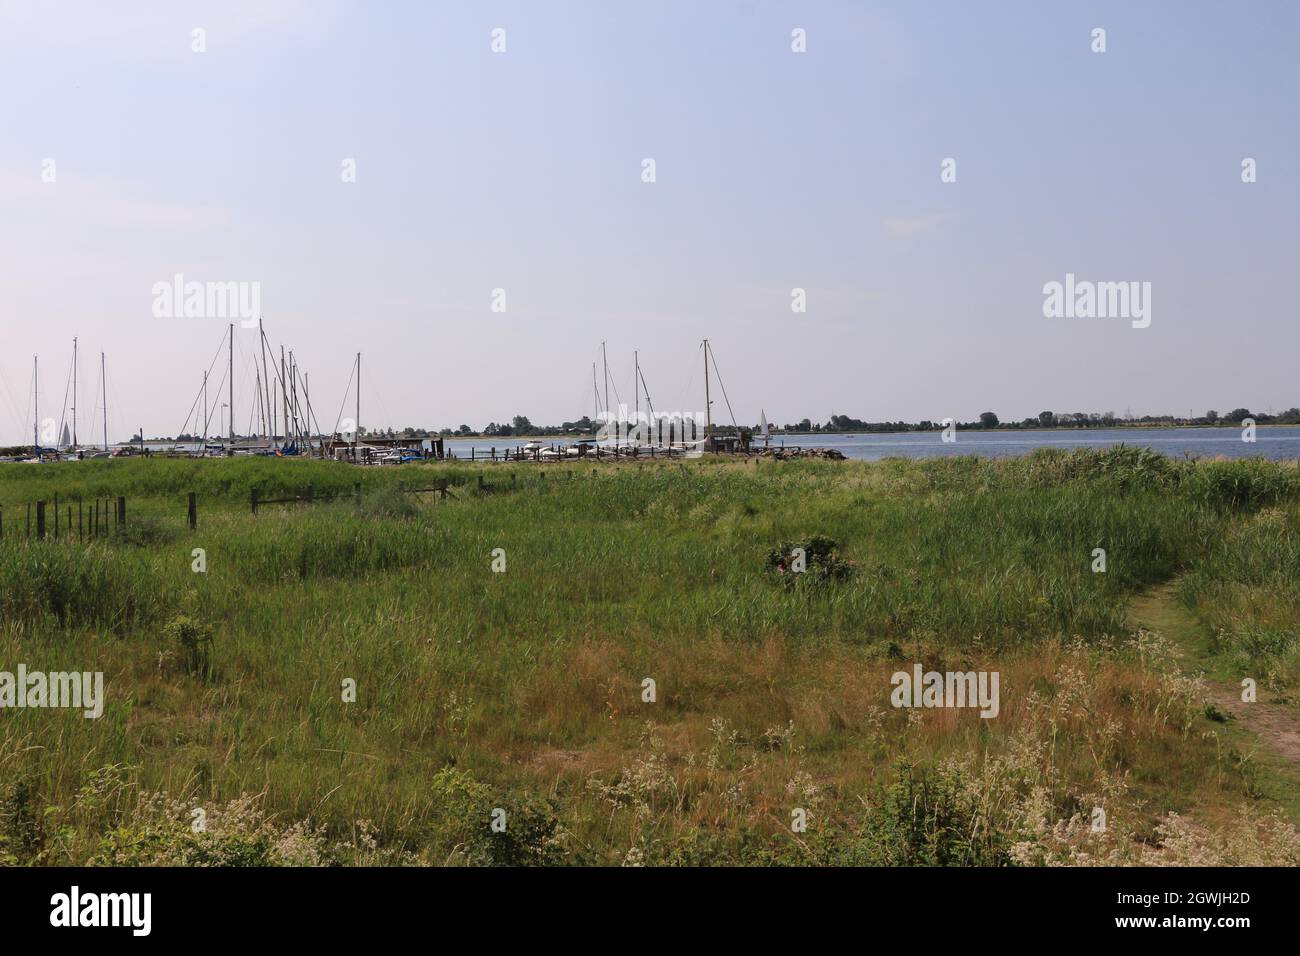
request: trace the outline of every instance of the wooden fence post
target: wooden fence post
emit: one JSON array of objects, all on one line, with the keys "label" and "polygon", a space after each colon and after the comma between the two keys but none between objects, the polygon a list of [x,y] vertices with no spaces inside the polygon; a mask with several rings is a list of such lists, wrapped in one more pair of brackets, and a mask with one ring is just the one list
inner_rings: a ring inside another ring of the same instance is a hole
[{"label": "wooden fence post", "polygon": [[188,524],[191,531],[196,530],[197,518],[197,514],[196,493],[192,491],[188,493],[188,506],[187,510]]},{"label": "wooden fence post", "polygon": [[36,503],[37,526],[37,540],[44,540],[46,529],[46,521],[45,516],[46,502],[42,500]]},{"label": "wooden fence post", "polygon": [[258,512],[258,505],[260,494],[258,489],[254,487],[251,490],[250,495],[251,511],[253,516],[256,516]]},{"label": "wooden fence post", "polygon": [[117,503],[117,512],[118,524],[122,526],[126,525],[126,500],[124,496],[119,496]]}]

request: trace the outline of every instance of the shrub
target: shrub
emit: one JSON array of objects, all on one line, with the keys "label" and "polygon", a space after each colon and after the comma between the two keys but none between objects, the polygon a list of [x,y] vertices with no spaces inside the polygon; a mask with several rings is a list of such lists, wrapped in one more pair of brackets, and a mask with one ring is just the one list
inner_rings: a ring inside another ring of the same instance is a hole
[{"label": "shrub", "polygon": [[[444,767],[432,780],[436,841],[449,847],[453,858],[459,853],[468,864],[483,866],[553,865],[562,862],[565,856],[563,845],[565,834],[549,802],[532,798],[496,797],[490,787],[477,781],[468,773]],[[495,816],[500,819],[499,811],[504,811],[504,826],[496,830],[492,825]]]},{"label": "shrub", "polygon": [[[777,547],[769,550],[766,560],[767,569],[778,576],[788,586],[794,586],[798,579],[819,584],[831,581],[846,581],[857,572],[854,563],[839,554],[837,540],[824,535],[815,535],[802,542],[783,542]],[[803,571],[798,570],[798,550],[803,552]]]},{"label": "shrub", "polygon": [[178,644],[183,666],[187,673],[205,678],[211,676],[211,665],[210,652],[213,642],[211,629],[206,623],[187,613],[178,612],[164,626],[164,634]]},{"label": "shrub", "polygon": [[880,866],[1004,866],[1010,862],[1008,837],[984,812],[977,787],[960,770],[948,767],[918,772],[905,765],[898,767],[894,783],[880,787],[872,800],[861,832],[846,851],[852,864]]}]

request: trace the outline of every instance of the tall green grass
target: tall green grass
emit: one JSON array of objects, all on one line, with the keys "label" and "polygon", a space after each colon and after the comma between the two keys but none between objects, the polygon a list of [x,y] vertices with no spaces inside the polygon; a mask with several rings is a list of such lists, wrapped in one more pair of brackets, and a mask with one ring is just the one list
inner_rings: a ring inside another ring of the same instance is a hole
[{"label": "tall green grass", "polygon": [[[1191,793],[1235,792],[1231,781],[1204,773],[1213,745],[1187,742],[1183,711],[1147,664],[1108,662],[1131,594],[1190,568],[1268,584],[1271,561],[1290,574],[1294,556],[1260,504],[1296,502],[1295,469],[1259,463],[1192,464],[1123,449],[994,460],[653,464],[572,468],[428,466],[387,470],[268,460],[89,462],[0,473],[0,500],[107,493],[129,496],[129,525],[92,543],[0,541],[0,666],[105,671],[109,704],[99,722],[47,710],[6,713],[1,740],[0,849],[29,804],[73,834],[61,843],[51,828],[15,861],[72,862],[93,859],[105,831],[172,833],[134,802],[140,790],[207,805],[259,793],[275,820],[313,820],[354,847],[341,858],[356,863],[359,820],[389,861],[441,862],[465,844],[472,862],[612,861],[636,848],[651,861],[1007,862],[1009,845],[987,833],[974,843],[933,844],[949,815],[964,822],[986,801],[956,774],[896,776],[893,761],[936,762],[956,747],[994,753],[1038,727],[1035,707],[1069,698],[1061,647],[1093,646],[1094,700],[1128,735],[1113,739],[1070,709],[1051,717],[1052,787],[1069,778],[1081,789],[1139,767],[1144,804],[1183,808]],[[919,730],[887,707],[887,676],[900,660],[968,666],[997,660],[1006,671],[1008,725]],[[770,548],[819,534],[833,539],[854,573],[815,587],[781,587],[766,564]],[[792,847],[768,821],[807,774],[834,844]],[[533,836],[497,845],[473,827],[479,808],[510,803]],[[305,485],[346,496],[330,503],[268,507],[252,517],[246,493],[293,494]],[[174,847],[114,841],[111,859],[157,863]],[[397,494],[399,481],[425,486],[443,476],[457,482],[453,500]],[[94,815],[79,794],[103,768],[113,781]],[[202,668],[175,637],[178,633],[211,633]],[[200,492],[199,530],[184,527],[184,492]],[[648,674],[660,682],[660,702],[643,707],[639,684]],[[880,786],[880,808],[859,819],[851,808]],[[926,795],[918,817],[899,815],[904,796]],[[1256,537],[1223,551],[1242,522]],[[647,718],[674,740],[643,740]],[[1092,572],[1094,548],[1107,550],[1107,573]],[[356,680],[356,703],[341,701],[343,680]],[[194,548],[206,552],[207,573],[192,571]],[[551,852],[562,831],[573,837],[560,857]],[[506,572],[491,570],[496,548],[505,550]],[[256,861],[280,860],[256,839]],[[704,819],[729,819],[727,831],[709,829]],[[210,852],[186,845],[182,862]]]}]

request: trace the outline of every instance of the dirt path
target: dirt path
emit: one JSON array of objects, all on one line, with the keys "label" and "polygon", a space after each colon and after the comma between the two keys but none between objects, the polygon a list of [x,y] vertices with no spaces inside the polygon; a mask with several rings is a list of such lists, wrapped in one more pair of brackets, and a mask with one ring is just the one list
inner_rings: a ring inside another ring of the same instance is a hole
[{"label": "dirt path", "polygon": [[[1300,717],[1284,706],[1266,701],[1266,691],[1260,688],[1257,703],[1242,702],[1240,685],[1206,677],[1206,685],[1209,698],[1217,710],[1231,717],[1242,728],[1252,733],[1271,751],[1294,770],[1300,771]],[[1165,583],[1137,595],[1130,604],[1127,617],[1129,626],[1145,628],[1173,642],[1187,671],[1195,674],[1213,670],[1203,627],[1194,615],[1177,601],[1173,583]]]}]

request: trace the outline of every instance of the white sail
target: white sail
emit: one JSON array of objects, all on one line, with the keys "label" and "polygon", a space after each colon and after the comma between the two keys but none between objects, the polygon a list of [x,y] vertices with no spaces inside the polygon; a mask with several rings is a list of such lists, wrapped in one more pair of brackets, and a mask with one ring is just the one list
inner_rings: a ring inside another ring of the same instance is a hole
[{"label": "white sail", "polygon": [[770,437],[769,426],[765,416],[765,411],[761,411],[761,431],[762,437],[766,440]]}]

